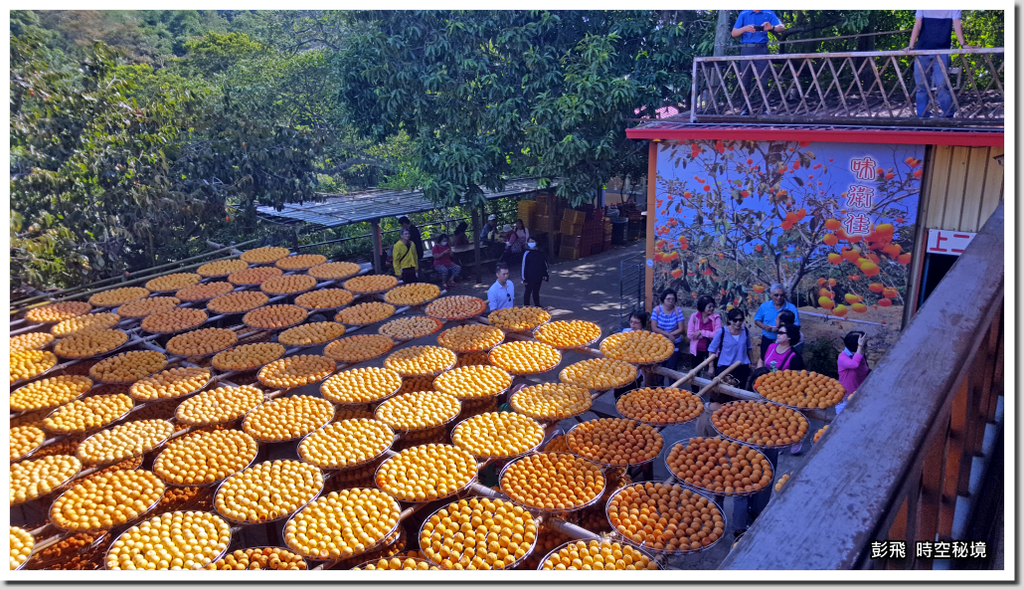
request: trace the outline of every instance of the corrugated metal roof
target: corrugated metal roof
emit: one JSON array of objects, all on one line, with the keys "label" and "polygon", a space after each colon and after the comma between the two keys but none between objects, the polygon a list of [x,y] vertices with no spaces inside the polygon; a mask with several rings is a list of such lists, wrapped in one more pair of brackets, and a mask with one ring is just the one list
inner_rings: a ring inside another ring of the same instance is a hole
[{"label": "corrugated metal roof", "polygon": [[[257,208],[257,212],[264,217],[280,218],[314,224],[329,228],[387,217],[396,217],[429,211],[438,208],[425,197],[423,191],[393,191],[382,189],[372,189],[353,193],[338,195],[320,194],[327,199],[319,202],[287,203],[280,212],[271,206],[262,206]],[[484,191],[485,198],[489,200],[541,190],[538,178],[510,179],[503,191]]]}]

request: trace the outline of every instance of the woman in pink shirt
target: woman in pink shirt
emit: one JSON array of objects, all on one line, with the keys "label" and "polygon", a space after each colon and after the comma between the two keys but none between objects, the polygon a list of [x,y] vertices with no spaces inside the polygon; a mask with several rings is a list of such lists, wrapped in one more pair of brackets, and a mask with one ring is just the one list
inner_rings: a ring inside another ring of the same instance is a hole
[{"label": "woman in pink shirt", "polygon": [[865,332],[853,331],[846,335],[844,339],[845,348],[840,354],[837,362],[838,366],[839,380],[846,390],[846,395],[841,403],[837,405],[837,413],[841,412],[846,403],[846,399],[858,389],[870,372],[865,355],[865,350],[867,338]]},{"label": "woman in pink shirt", "polygon": [[692,314],[687,325],[687,336],[690,341],[690,353],[696,357],[696,363],[700,365],[708,356],[708,346],[715,335],[722,327],[720,316],[715,313],[715,301],[709,296],[705,295],[700,297],[697,302],[698,313]]}]

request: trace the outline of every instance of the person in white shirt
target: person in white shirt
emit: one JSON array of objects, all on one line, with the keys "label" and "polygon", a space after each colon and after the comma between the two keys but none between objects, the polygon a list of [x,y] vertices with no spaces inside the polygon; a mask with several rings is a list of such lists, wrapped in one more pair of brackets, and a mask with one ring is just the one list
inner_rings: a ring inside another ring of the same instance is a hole
[{"label": "person in white shirt", "polygon": [[496,264],[496,275],[497,279],[487,291],[490,312],[502,309],[514,307],[514,301],[515,295],[514,284],[509,279],[509,268],[507,264],[500,262]]}]

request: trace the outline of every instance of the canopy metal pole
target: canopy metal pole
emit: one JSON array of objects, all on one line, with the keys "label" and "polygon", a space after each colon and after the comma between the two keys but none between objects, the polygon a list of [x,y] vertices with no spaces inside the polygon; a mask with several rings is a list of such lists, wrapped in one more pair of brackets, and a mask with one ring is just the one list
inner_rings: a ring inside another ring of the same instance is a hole
[{"label": "canopy metal pole", "polygon": [[372,227],[371,232],[373,244],[373,251],[372,256],[374,271],[377,275],[382,273],[381,262],[382,243],[380,226],[379,225],[379,219],[374,219],[370,222]]}]

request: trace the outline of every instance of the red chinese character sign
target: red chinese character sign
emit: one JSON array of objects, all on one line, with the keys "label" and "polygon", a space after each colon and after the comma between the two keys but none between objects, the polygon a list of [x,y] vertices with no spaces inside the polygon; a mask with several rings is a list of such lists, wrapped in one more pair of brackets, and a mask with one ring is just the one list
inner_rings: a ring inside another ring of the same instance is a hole
[{"label": "red chinese character sign", "polygon": [[[769,284],[779,282],[800,299],[801,308],[835,317],[847,317],[890,323],[901,315],[907,284],[922,175],[923,146],[903,145],[698,140],[690,142],[659,144],[657,164],[654,291],[675,288],[683,299],[710,293],[722,308],[737,306],[752,310],[766,298]],[[871,312],[886,307],[885,315]]]}]

